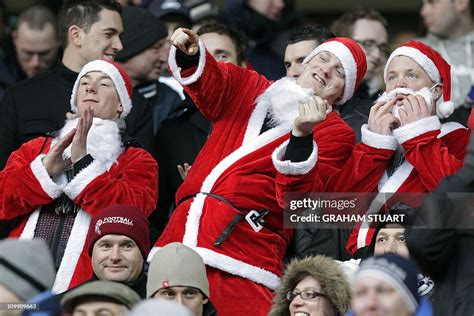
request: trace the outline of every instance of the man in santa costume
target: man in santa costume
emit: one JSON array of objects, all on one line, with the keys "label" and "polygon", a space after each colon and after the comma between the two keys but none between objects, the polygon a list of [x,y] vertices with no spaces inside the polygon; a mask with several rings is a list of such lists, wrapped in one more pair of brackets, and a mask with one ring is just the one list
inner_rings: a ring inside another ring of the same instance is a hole
[{"label": "man in santa costume", "polygon": [[21,216],[20,222],[10,236],[23,239],[42,238],[48,242],[54,256],[57,272],[56,279],[53,291],[60,293],[92,277],[92,269],[87,252],[86,237],[92,217],[111,204],[134,205],[148,215],[155,209],[157,196],[157,165],[153,157],[143,149],[133,147],[134,142],[122,133],[125,127],[124,120],[132,108],[131,99],[132,87],[129,77],[116,63],[100,60],[96,60],[84,65],[73,87],[71,98],[71,110],[77,115],[67,120],[65,125],[54,137],[39,137],[24,144],[16,151],[11,154],[6,166],[0,174],[0,219],[11,219]]},{"label": "man in santa costume", "polygon": [[266,315],[271,305],[272,291],[279,285],[285,251],[293,232],[283,229],[283,193],[289,191],[305,192],[319,189],[329,175],[342,167],[342,163],[350,154],[355,138],[351,128],[331,108],[343,103],[350,98],[364,76],[366,69],[365,55],[356,42],[345,38],[332,39],[317,47],[304,61],[305,69],[299,78],[284,78],[273,83],[255,72],[228,63],[218,62],[208,53],[196,34],[187,29],[178,29],[171,38],[173,46],[169,58],[170,69],[203,114],[212,121],[213,130],[184,182],[176,194],[176,209],[162,235],[149,256],[149,261],[158,249],[172,242],[180,242],[200,253],[206,265],[210,287],[210,297],[219,315]]},{"label": "man in santa costume", "polygon": [[[441,123],[439,117],[446,118],[455,110],[450,100],[451,88],[450,65],[435,51],[421,42],[411,41],[395,49],[388,59],[384,72],[386,91],[373,106],[370,112],[368,123],[362,126],[362,143],[355,146],[351,157],[344,168],[327,183],[326,190],[337,192],[375,192],[379,193],[369,206],[367,212],[372,213],[380,212],[386,201],[391,197],[390,193],[413,192],[432,192],[443,177],[454,174],[462,166],[470,134],[469,130],[457,122]],[[349,252],[353,254],[370,244],[374,231],[367,222],[353,230],[346,247]],[[398,199],[396,194],[391,200]]]}]

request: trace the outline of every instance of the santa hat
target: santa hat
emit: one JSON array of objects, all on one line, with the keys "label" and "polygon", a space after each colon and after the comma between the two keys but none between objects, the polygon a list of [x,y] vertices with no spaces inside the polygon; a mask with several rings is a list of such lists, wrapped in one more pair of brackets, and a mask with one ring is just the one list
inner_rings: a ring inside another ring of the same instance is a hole
[{"label": "santa hat", "polygon": [[443,86],[443,102],[437,102],[437,112],[438,116],[446,118],[452,114],[454,110],[454,103],[450,101],[451,97],[451,86],[450,65],[445,61],[441,55],[430,47],[418,41],[411,40],[410,42],[395,49],[388,59],[384,71],[384,78],[386,82],[388,68],[391,61],[398,56],[404,56],[409,57],[415,61],[427,74],[432,81],[436,83],[441,83]]},{"label": "santa hat", "polygon": [[121,118],[125,118],[130,113],[132,106],[131,98],[133,89],[131,81],[124,69],[119,65],[111,61],[103,60],[95,60],[86,64],[81,70],[74,84],[70,100],[71,106],[71,110],[75,113],[77,113],[76,97],[80,79],[88,73],[90,72],[99,71],[110,77],[114,84],[120,100],[123,110],[120,116]]},{"label": "santa hat", "polygon": [[321,52],[326,51],[331,53],[337,57],[342,64],[345,74],[345,85],[343,95],[341,99],[336,104],[343,104],[353,96],[354,92],[359,86],[366,73],[367,68],[366,55],[358,43],[351,39],[342,37],[335,37],[327,40],[313,50],[303,61],[303,65],[309,63],[311,59]]}]

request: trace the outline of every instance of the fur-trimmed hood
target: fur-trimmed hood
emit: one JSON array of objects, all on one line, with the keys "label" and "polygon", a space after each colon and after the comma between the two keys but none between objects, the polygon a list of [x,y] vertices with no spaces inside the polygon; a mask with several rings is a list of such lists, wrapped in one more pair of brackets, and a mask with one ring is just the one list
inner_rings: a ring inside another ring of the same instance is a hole
[{"label": "fur-trimmed hood", "polygon": [[293,290],[304,275],[310,275],[320,283],[323,293],[329,297],[339,313],[339,315],[343,315],[350,309],[350,287],[343,272],[338,266],[334,260],[324,256],[319,255],[312,257],[307,257],[303,259],[295,259],[290,262],[285,271],[279,287],[273,300],[273,305],[268,316],[283,316],[290,315],[289,308],[290,303],[286,298],[286,293]]}]

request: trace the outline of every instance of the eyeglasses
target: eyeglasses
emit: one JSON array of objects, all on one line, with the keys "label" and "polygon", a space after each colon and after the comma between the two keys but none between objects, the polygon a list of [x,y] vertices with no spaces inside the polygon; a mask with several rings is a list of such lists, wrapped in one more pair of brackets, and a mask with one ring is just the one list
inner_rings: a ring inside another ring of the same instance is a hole
[{"label": "eyeglasses", "polygon": [[286,296],[286,299],[291,302],[292,301],[299,295],[303,300],[309,300],[314,299],[317,297],[321,297],[328,298],[327,295],[323,294],[313,290],[305,290],[300,292],[296,291],[289,291]]},{"label": "eyeglasses", "polygon": [[385,56],[389,56],[390,50],[387,44],[385,43],[378,44],[375,40],[356,40],[362,47],[366,52],[368,54],[370,54],[374,49],[378,48],[381,53]]}]

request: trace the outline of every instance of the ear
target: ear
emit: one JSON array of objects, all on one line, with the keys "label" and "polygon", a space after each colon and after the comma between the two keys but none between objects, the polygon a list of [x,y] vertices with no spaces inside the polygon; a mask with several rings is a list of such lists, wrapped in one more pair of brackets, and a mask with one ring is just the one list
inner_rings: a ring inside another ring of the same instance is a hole
[{"label": "ear", "polygon": [[463,13],[467,11],[471,12],[470,11],[470,6],[469,8],[470,2],[470,0],[455,0],[454,3],[455,8],[460,12]]},{"label": "ear", "polygon": [[75,46],[81,47],[82,45],[82,41],[85,33],[84,32],[81,28],[75,25],[71,25],[68,30],[68,43],[70,43],[74,45]]},{"label": "ear", "polygon": [[118,117],[120,117],[123,111],[123,107],[122,104],[119,104],[117,108]]},{"label": "ear", "polygon": [[433,94],[433,99],[435,102],[442,96],[443,92],[443,85],[444,84],[440,83],[432,90]]}]

